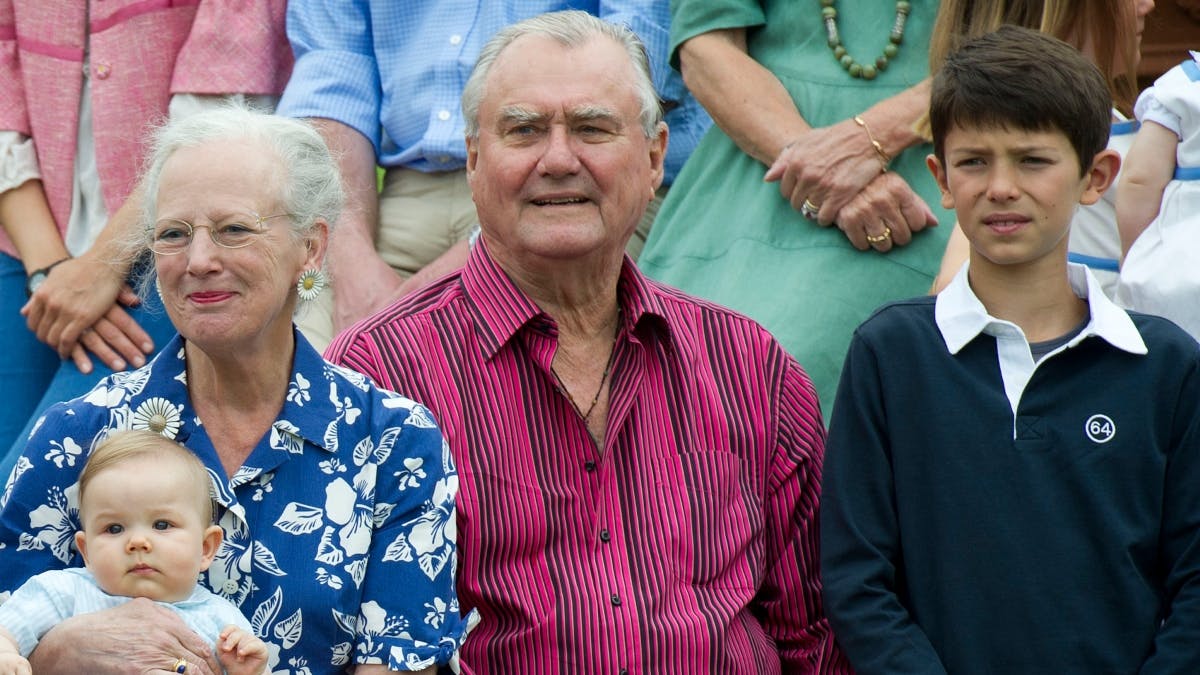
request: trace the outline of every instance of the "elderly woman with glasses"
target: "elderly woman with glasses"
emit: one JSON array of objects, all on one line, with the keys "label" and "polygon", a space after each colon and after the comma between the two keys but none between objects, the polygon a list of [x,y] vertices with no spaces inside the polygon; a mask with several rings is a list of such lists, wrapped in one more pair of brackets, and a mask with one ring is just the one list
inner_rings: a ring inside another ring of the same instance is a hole
[{"label": "elderly woman with glasses", "polygon": [[[456,475],[442,435],[427,409],[324,360],[292,326],[297,304],[319,292],[322,258],[343,200],[339,172],[319,134],[302,122],[231,107],[172,122],[158,132],[145,179],[144,240],[153,257],[157,292],[179,336],[143,369],[111,376],[86,395],[47,410],[9,480],[0,517],[0,589],[12,589],[42,570],[83,565],[71,541],[79,528],[76,480],[87,455],[97,442],[118,429],[150,429],[185,444],[206,464],[226,541],[200,582],[238,605],[270,649],[269,671],[302,673],[428,671],[453,660],[466,631],[454,591]],[[32,657],[35,672],[183,672],[203,675],[221,672],[211,649],[169,609],[138,599],[118,608],[66,621],[48,634]],[[130,574],[154,576],[154,551],[130,551]]]}]

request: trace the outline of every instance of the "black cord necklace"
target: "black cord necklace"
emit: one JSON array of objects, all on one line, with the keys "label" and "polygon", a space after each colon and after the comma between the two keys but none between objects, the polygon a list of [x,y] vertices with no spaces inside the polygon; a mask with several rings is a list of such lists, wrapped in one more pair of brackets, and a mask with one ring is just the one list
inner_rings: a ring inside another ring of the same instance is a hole
[{"label": "black cord necklace", "polygon": [[590,418],[597,405],[605,384],[609,377],[614,359],[615,351],[615,338],[614,340],[613,347],[610,351],[609,358],[600,382],[593,398],[586,411],[581,409],[571,393],[552,366],[551,371],[560,389],[567,397],[572,406],[582,418],[586,425],[590,422]]},{"label": "black cord necklace", "polygon": [[568,388],[552,365],[551,372],[561,392],[565,394],[572,406],[585,422],[585,426],[589,424],[590,418],[596,407],[610,375],[615,356],[617,337],[620,325],[620,312],[618,309],[618,317],[609,356],[601,379],[593,398],[586,411],[581,409]]}]

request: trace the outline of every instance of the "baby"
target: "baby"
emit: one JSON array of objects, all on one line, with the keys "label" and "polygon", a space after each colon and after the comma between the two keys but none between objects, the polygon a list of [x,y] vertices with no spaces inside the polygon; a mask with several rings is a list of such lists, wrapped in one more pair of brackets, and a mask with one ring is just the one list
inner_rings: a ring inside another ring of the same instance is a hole
[{"label": "baby", "polygon": [[[188,625],[216,646],[217,658],[229,675],[256,675],[264,671],[269,656],[265,643],[253,635],[251,627],[236,605],[197,585],[198,575],[210,566],[222,542],[222,530],[215,523],[209,476],[201,462],[185,447],[152,431],[124,431],[115,433],[95,447],[79,478],[80,530],[74,538],[87,567],[53,570],[37,575],[18,588],[0,608],[0,675],[29,675],[33,672],[27,658],[44,634],[68,617],[116,606],[138,596],[162,603],[177,611]],[[188,663],[181,658],[166,669],[186,674]]]}]

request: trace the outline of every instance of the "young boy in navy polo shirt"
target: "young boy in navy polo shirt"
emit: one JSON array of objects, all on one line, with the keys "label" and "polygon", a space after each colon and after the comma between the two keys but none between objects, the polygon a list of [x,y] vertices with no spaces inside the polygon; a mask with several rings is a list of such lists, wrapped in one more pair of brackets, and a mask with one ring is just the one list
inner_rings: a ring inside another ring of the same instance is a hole
[{"label": "young boy in navy polo shirt", "polygon": [[930,114],[936,154],[927,161],[971,245],[969,261],[942,294],[885,305],[858,328],[849,349],[827,440],[821,512],[822,573],[827,614],[837,639],[860,675],[912,673],[993,674],[1200,673],[1200,346],[1168,320],[1124,311],[1109,301],[1084,267],[1067,263],[1068,227],[1076,206],[1096,201],[1112,181],[1120,160],[1106,145],[1112,101],[1102,75],[1076,49],[1038,32],[1008,27],[972,41],[951,56],[934,80]]}]

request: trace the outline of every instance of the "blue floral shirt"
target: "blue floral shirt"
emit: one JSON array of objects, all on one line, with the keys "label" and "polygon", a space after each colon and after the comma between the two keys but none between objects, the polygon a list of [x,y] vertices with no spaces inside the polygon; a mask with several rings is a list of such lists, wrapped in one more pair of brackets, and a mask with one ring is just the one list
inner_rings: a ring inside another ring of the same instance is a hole
[{"label": "blue floral shirt", "polygon": [[307,674],[342,672],[351,663],[382,663],[394,670],[415,670],[452,661],[466,633],[455,593],[455,498],[458,482],[449,450],[430,412],[418,403],[374,386],[364,376],[324,361],[297,331],[295,357],[286,400],[276,421],[232,478],[227,479],[212,443],[188,400],[183,342],[178,336],[146,367],[109,376],[83,397],[51,407],[38,424],[5,489],[0,514],[0,589],[11,591],[33,575],[49,569],[83,566],[72,537],[78,528],[77,479],[91,447],[114,429],[151,428],[188,446],[207,466],[221,510],[225,541],[201,583],[239,606],[270,651],[269,672]]}]

